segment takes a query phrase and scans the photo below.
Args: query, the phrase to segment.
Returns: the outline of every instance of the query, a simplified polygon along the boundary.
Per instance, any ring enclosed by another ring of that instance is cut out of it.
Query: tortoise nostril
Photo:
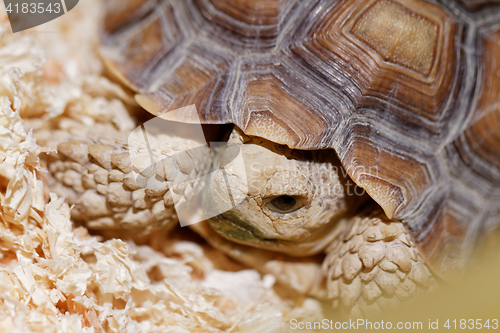
[[[294,211],[302,207],[303,205],[300,200],[296,199],[294,196],[286,195],[282,195],[276,197],[269,201],[268,205],[267,205],[269,209],[275,212],[280,213],[289,213]]]

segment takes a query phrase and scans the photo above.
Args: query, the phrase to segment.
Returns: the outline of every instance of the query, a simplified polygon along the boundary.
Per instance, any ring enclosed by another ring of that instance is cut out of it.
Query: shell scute
[[[130,10],[134,10],[147,13],[139,20],[113,22],[113,29],[105,24],[106,33],[103,39],[104,46],[103,51],[107,63],[113,74],[122,80],[134,90],[141,90],[148,89],[156,72],[157,68],[173,51],[184,39],[174,11],[178,9],[167,3],[163,3],[156,8],[150,8],[153,1],[147,1],[140,7],[136,0],[125,1],[124,7],[131,17]]]
[[[229,118],[222,103],[224,94],[229,84],[227,78],[229,59],[215,52],[212,53],[194,45],[187,50],[183,57],[173,69],[157,80],[157,88],[153,91],[148,91],[136,96],[136,100],[145,108],[155,115],[164,115],[164,119],[196,123],[200,121],[207,122],[228,122]],[[176,112],[170,114],[171,110]]]
[[[218,41],[235,48],[264,50],[274,47],[278,36],[280,21],[292,1],[272,0],[195,0],[194,3],[204,19],[199,22],[197,29],[203,33],[212,34],[218,34]]]

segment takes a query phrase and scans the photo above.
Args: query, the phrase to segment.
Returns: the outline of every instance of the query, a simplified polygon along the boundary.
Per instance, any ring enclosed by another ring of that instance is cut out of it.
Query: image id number
[[[456,319],[452,320],[448,319],[444,325],[445,328],[450,329],[482,329],[480,328],[487,329],[498,329],[498,319],[486,320],[486,322],[482,322],[482,319],[467,319],[469,320],[463,319],[458,320]]]
[[[17,14],[22,13],[29,13],[33,14],[37,13],[41,14],[45,12],[57,14],[61,12],[61,3],[49,3],[46,5],[43,3],[17,3],[13,6],[10,2],[6,9],[7,13],[13,13],[13,12]]]

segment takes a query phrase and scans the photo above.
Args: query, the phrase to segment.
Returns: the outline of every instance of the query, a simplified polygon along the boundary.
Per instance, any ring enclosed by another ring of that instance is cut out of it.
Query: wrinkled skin
[[[366,200],[362,190],[355,185],[345,174],[336,156],[330,151],[297,151],[257,138],[251,139],[234,130],[228,143],[239,146],[244,163],[229,163],[225,170],[235,201],[240,202],[236,207],[216,217],[209,220],[210,226],[221,235],[229,240],[242,244],[280,252],[295,256],[307,256],[318,253],[339,234],[338,221],[342,218],[353,214],[361,203]],[[206,205],[225,205],[227,200],[225,184],[222,172],[213,177]]]

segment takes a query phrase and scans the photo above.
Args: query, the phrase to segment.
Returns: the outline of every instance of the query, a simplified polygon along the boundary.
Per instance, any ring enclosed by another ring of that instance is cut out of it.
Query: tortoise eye
[[[274,198],[267,203],[267,207],[272,211],[283,214],[289,213],[297,210],[304,206],[300,199],[293,196],[286,195],[282,195]]]

